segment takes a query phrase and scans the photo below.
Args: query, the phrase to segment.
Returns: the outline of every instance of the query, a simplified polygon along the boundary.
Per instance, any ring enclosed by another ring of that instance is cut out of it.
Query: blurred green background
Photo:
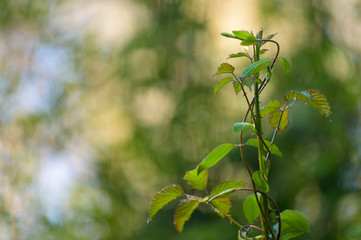
[[[219,33],[243,29],[255,32],[262,27],[266,34],[278,32],[275,38],[281,45],[281,54],[289,59],[292,69],[286,76],[278,66],[269,88],[260,99],[264,104],[275,98],[281,99],[286,90],[318,89],[327,96],[332,107],[332,121],[323,117],[315,110],[303,104],[297,104],[290,112],[290,124],[285,135],[280,134],[276,142],[283,153],[283,158],[274,158],[270,176],[271,194],[282,210],[290,208],[303,211],[309,220],[312,232],[297,239],[361,239],[361,27],[361,2],[357,0],[259,0],[255,1],[229,0],[71,0],[0,0],[0,239],[198,239],[236,239],[236,228],[206,208],[197,210],[185,227],[183,235],[178,234],[172,224],[175,202],[158,213],[150,224],[146,224],[149,204],[153,195],[166,184],[177,183],[191,191],[183,179],[184,172],[194,168],[212,148],[226,142],[237,143],[238,139],[232,128],[233,123],[241,120],[246,106],[241,96],[235,97],[230,85],[213,98],[213,87],[218,79],[212,77],[220,63],[227,61],[241,71],[247,62],[240,60],[226,60],[229,53],[237,52],[241,49],[237,41],[221,37]],[[239,179],[248,181],[238,150],[234,151],[210,171],[210,186],[224,180]],[[234,197],[232,212],[236,219],[244,220],[241,203],[244,196],[240,194]],[[253,169],[257,167],[256,152],[249,151],[247,156]]]

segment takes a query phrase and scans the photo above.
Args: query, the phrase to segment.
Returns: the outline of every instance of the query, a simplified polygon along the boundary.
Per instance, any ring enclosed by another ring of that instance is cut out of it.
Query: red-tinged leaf
[[[233,87],[236,94],[236,95],[242,90],[242,86],[239,82],[235,81],[233,81]]]
[[[271,112],[276,111],[279,107],[280,109],[281,104],[279,100],[273,100],[271,101],[265,106],[260,109],[260,113],[262,118],[269,114]]]
[[[211,203],[215,212],[222,218],[223,218],[228,214],[230,213],[230,210],[232,206],[229,196],[224,196],[226,197],[220,197],[213,200],[212,201]]]
[[[197,207],[199,205],[199,201],[194,199],[186,199],[182,201],[181,201],[177,207],[175,212],[174,219],[174,224],[176,228],[176,230],[180,233],[182,233],[184,225],[185,222],[189,220],[191,215]]]
[[[207,184],[208,172],[206,171],[202,171],[198,176],[197,171],[198,171],[196,167],[194,170],[186,172],[184,179],[187,180],[188,184],[189,184],[195,189],[199,190],[203,190],[206,188]]]
[[[216,95],[227,83],[228,85],[228,83],[233,81],[231,77],[228,77],[221,80],[222,81],[217,82],[214,88],[214,95]]]
[[[299,101],[303,101],[309,104],[318,110],[319,110],[322,115],[329,116],[331,112],[331,108],[326,96],[319,91],[311,89],[307,89],[307,90],[300,92],[299,92],[292,90],[288,92],[284,95],[285,100],[288,101],[295,99]]]
[[[274,128],[277,128],[278,122],[280,121],[279,127],[279,131],[280,129],[284,135],[284,133],[285,128],[288,126],[288,112],[289,108],[285,109],[286,105],[284,105],[280,108],[286,110],[283,110],[283,115],[279,108],[276,109],[276,110],[269,113],[269,121],[270,125]],[[281,116],[281,114],[282,115],[282,119]],[[281,121],[280,119],[281,118]]]
[[[235,180],[231,181],[226,181],[221,183],[217,185],[212,189],[211,194],[214,195],[218,194],[226,190],[237,188],[241,188],[245,186],[246,183],[241,181]],[[224,194],[223,196],[225,196]]]
[[[150,212],[148,222],[149,222],[158,211],[170,202],[178,197],[182,196],[184,194],[184,190],[178,185],[174,184],[167,186],[162,189],[153,197],[152,202],[150,208]]]
[[[233,73],[235,69],[233,66],[227,63],[222,63],[218,68],[217,72],[212,76],[215,76],[220,74],[229,73]]]
[[[214,165],[219,161],[230,151],[235,147],[231,144],[227,143],[225,144],[223,144],[217,147],[210,152],[197,167],[198,171],[198,175],[203,171],[213,166]]]

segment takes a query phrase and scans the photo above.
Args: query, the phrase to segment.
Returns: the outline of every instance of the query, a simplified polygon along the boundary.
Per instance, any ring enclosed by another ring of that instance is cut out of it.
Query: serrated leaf
[[[177,207],[175,211],[174,220],[174,224],[176,228],[176,230],[180,233],[182,233],[184,225],[185,222],[189,220],[191,215],[197,207],[199,205],[199,201],[197,200],[190,199],[186,199],[182,201],[181,201]]]
[[[267,66],[270,62],[270,58],[265,58],[260,60],[256,62],[255,62],[250,65],[243,71],[242,76],[243,77],[247,77],[257,73]]]
[[[215,76],[220,74],[229,73],[233,73],[235,69],[233,66],[227,63],[222,63],[218,68],[217,72],[212,76]]]
[[[233,81],[231,77],[228,77],[221,80],[222,81],[217,82],[214,88],[214,95],[216,95],[227,83],[228,85],[228,83]]]
[[[237,188],[241,188],[245,186],[246,183],[241,181],[235,180],[231,181],[229,181],[223,182],[217,185],[212,189],[211,194],[214,195],[218,194],[226,190]],[[225,196],[227,195],[222,195]]]
[[[280,109],[281,104],[279,100],[275,99],[277,100],[273,100],[269,102],[266,106],[261,107],[260,112],[260,114],[262,118],[269,114],[271,112],[276,111],[279,107]]]
[[[233,38],[237,39],[238,38],[233,35],[229,33],[223,32],[220,34],[225,37],[232,38]]]
[[[205,189],[207,185],[208,173],[207,171],[202,171],[198,176],[197,171],[199,170],[195,169],[190,171],[189,171],[185,173],[184,179],[187,180],[188,184],[192,186],[195,189],[199,190],[203,190]]]
[[[178,197],[182,196],[184,194],[184,190],[178,185],[174,184],[165,187],[158,192],[153,198],[151,203],[149,217],[148,221],[150,221],[158,211],[170,202]]]
[[[233,81],[233,87],[236,94],[236,95],[242,90],[242,86],[239,82],[235,81]]]
[[[286,105],[284,105],[280,108],[283,109],[283,115],[282,112],[277,109],[274,111],[270,112],[269,117],[269,121],[270,125],[274,128],[276,128],[279,121],[280,119],[279,129],[280,130],[281,130],[283,134],[285,129],[288,125],[288,114],[289,108],[285,109]],[[280,121],[281,113],[282,115],[282,117]]]
[[[232,206],[231,203],[229,196],[224,196],[226,197],[220,197],[213,200],[212,201],[211,203],[215,212],[222,218],[223,218],[228,214],[230,213],[230,210]]]
[[[260,215],[260,211],[255,195],[253,194],[254,195],[250,195],[244,200],[243,205],[243,211],[246,218],[251,225]]]
[[[321,115],[329,116],[331,112],[331,108],[329,103],[325,95],[319,91],[311,89],[307,89],[307,90],[300,92],[299,92],[292,90],[288,92],[284,95],[285,100],[288,101],[292,100],[292,99],[296,98],[296,100],[303,101],[309,104],[315,108],[320,111]]]
[[[270,150],[272,154],[282,157],[282,154],[279,149],[275,144],[273,144],[271,149]],[[258,147],[258,139],[256,138],[252,138],[247,141],[247,144],[251,146]],[[269,149],[271,145],[271,144],[272,143],[266,140],[263,141],[266,143],[266,144]],[[266,147],[265,150],[267,151]]]
[[[282,67],[285,73],[289,73],[290,69],[290,67],[289,63],[285,57],[281,56],[279,57],[282,65]]]
[[[265,193],[268,193],[269,191],[269,186],[264,176],[264,174],[261,170],[257,170],[259,171],[254,172],[252,176],[252,178],[255,183],[260,190],[261,191]]]
[[[286,210],[281,213],[281,219],[282,223],[285,223],[301,232],[310,232],[310,231],[306,217],[301,212],[292,210]]]
[[[233,127],[234,131],[237,132],[246,131],[244,130],[252,129],[256,126],[255,125],[250,123],[244,122],[238,122],[234,124]]]
[[[238,53],[236,53],[230,54],[228,58],[233,58],[244,57],[248,57],[249,59],[249,54],[248,53],[240,52]]]
[[[199,175],[202,171],[211,167],[214,165],[224,157],[228,152],[232,150],[234,146],[231,144],[227,143],[219,146],[212,150],[203,160],[198,166],[197,168],[198,170],[197,174]]]

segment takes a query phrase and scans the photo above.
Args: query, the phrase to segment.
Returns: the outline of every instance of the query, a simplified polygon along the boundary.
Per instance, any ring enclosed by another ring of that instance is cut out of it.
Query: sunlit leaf
[[[237,38],[237,37],[229,33],[223,32],[220,34],[225,37],[232,38],[238,39]]]
[[[237,188],[240,188],[244,187],[246,183],[241,181],[235,180],[231,181],[229,181],[223,182],[217,185],[212,189],[211,194],[214,195],[218,194],[226,190]],[[224,194],[223,196],[225,196]]]
[[[282,223],[285,223],[301,232],[310,232],[310,231],[306,217],[300,212],[298,211],[290,210],[286,210],[281,213],[281,219]]]
[[[269,102],[266,106],[264,106],[260,109],[260,113],[262,118],[264,117],[271,112],[276,111],[279,107],[280,109],[281,104],[279,100],[275,99],[277,100],[273,100]]]
[[[270,112],[269,117],[269,121],[270,125],[274,128],[277,128],[278,122],[280,121],[279,127],[278,128],[284,133],[285,128],[288,126],[288,113],[289,109],[288,108],[286,109],[285,110],[286,105],[283,105],[280,109],[284,109],[283,112],[283,114],[278,108],[274,111]],[[281,114],[282,115],[282,119],[281,116]],[[281,121],[280,119],[281,118]]]
[[[244,130],[253,129],[255,127],[254,124],[249,123],[245,122],[238,122],[234,124],[233,127],[234,131],[237,132],[246,131]]]
[[[329,116],[331,112],[331,108],[326,96],[319,91],[311,89],[307,89],[307,90],[300,92],[299,92],[292,90],[288,92],[284,95],[285,100],[288,101],[295,99],[299,101],[303,101],[309,104],[318,110],[319,110],[322,115]]]
[[[235,81],[233,81],[233,87],[236,94],[237,94],[242,90],[242,86],[239,82]]]
[[[180,233],[182,233],[184,225],[185,222],[189,220],[191,215],[197,207],[199,205],[199,201],[198,200],[190,199],[185,199],[180,202],[176,209],[174,217],[174,224],[176,228],[176,230]]]
[[[214,88],[214,94],[215,96],[218,92],[219,91],[227,84],[228,84],[228,83],[233,81],[231,77],[228,77],[221,80],[222,81],[217,82]]]
[[[150,212],[148,221],[150,221],[157,212],[166,205],[170,202],[178,197],[182,196],[184,194],[184,190],[178,185],[174,184],[165,187],[162,189],[153,197],[152,202],[150,208]]]
[[[269,191],[269,186],[264,176],[264,174],[261,170],[257,170],[259,171],[254,172],[252,176],[252,178],[255,183],[260,190],[261,191],[265,193],[268,193]]]
[[[282,157],[282,154],[279,149],[275,144],[272,144],[272,146],[271,150],[270,150],[272,154]],[[247,141],[247,144],[251,146],[258,147],[258,139],[256,138],[252,138]],[[271,144],[272,143],[266,140],[263,141],[265,142],[267,147],[270,148]],[[267,150],[266,147],[265,150]]]
[[[198,173],[199,175],[202,171],[211,167],[214,165],[224,157],[228,152],[232,150],[234,146],[231,144],[227,143],[219,146],[212,150],[203,160],[198,166],[197,169],[198,169]]]
[[[222,218],[223,218],[228,214],[230,213],[230,210],[232,206],[231,203],[229,196],[224,196],[226,197],[220,197],[213,200],[212,200],[211,204],[213,205],[213,208],[218,215]]]
[[[249,57],[248,53],[240,52],[238,53],[234,53],[229,55],[229,58],[233,58],[244,57],[248,57],[249,59]]]
[[[188,184],[192,186],[195,189],[199,190],[203,190],[205,189],[207,185],[208,173],[207,171],[202,171],[198,176],[197,171],[199,170],[195,169],[190,171],[189,171],[185,173],[184,179],[187,180]]]
[[[235,69],[233,66],[227,63],[222,63],[218,68],[217,72],[212,76],[215,76],[220,74],[229,73],[233,73]]]
[[[260,52],[260,54],[263,54],[267,52],[268,51],[270,50],[268,49],[261,49]]]
[[[256,40],[255,36],[252,34],[246,31],[240,30],[242,31],[232,31],[232,32],[234,35],[235,36],[239,39],[242,40],[248,39],[252,39]]]
[[[243,77],[247,77],[257,73],[267,66],[270,62],[270,58],[264,58],[250,65],[243,71],[242,76]]]
[[[252,224],[260,215],[260,210],[257,202],[256,197],[253,193],[252,195],[250,195],[244,200],[243,205],[243,211],[246,218],[249,223]]]

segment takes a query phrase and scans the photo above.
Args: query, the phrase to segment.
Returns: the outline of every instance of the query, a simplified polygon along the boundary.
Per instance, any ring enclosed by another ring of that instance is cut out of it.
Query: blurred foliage
[[[151,197],[166,183],[184,184],[183,174],[194,167],[210,150],[224,142],[237,142],[237,134],[233,133],[232,124],[240,120],[242,108],[236,98],[230,97],[224,92],[212,98],[214,81],[211,76],[218,65],[230,53],[218,48],[219,32],[229,30],[228,26],[216,30],[213,23],[228,16],[211,15],[221,1],[208,2],[199,0],[120,1],[64,1],[2,0],[0,10],[0,158],[0,239],[236,239],[235,228],[206,209],[197,210],[185,227],[184,233],[180,236],[172,225],[172,206],[159,213],[150,224],[146,224]],[[269,1],[255,1],[259,15],[259,24],[267,33],[280,32],[276,37],[281,43],[281,53],[291,61],[291,72],[287,75],[277,70],[272,82],[274,89],[269,95],[281,97],[286,90],[320,89],[328,98],[332,107],[332,122],[319,116],[317,111],[298,105],[290,111],[290,125],[284,136],[280,136],[277,143],[283,153],[283,159],[275,159],[270,173],[271,193],[282,209],[293,208],[303,211],[310,221],[311,233],[298,239],[359,239],[361,235],[361,101],[360,88],[361,50],[359,25],[361,21],[360,6],[357,0],[337,1],[297,1],[273,0]],[[245,177],[238,152],[234,151],[227,160],[210,172],[210,186],[218,181]],[[234,198],[233,211],[238,218],[243,218],[238,202],[243,200],[242,196]],[[238,22],[239,28],[245,28],[246,22]],[[261,100],[265,105],[271,98]],[[248,159],[256,154],[250,151]]]

